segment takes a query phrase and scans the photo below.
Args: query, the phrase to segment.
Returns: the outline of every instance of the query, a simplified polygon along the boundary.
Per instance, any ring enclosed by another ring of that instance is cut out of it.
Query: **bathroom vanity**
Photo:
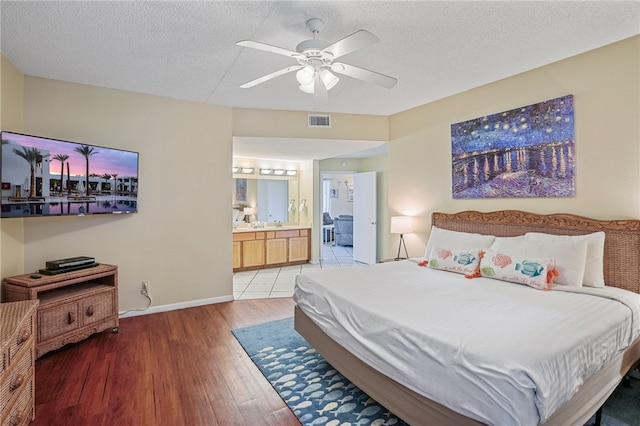
[[[277,226],[272,225],[259,228],[237,228],[233,230],[233,272],[240,271],[301,264],[309,262],[311,251],[311,229],[309,225],[291,225]]]

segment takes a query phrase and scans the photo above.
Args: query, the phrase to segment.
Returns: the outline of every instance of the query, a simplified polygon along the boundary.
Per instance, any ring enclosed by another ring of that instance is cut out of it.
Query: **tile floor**
[[[233,274],[233,288],[235,300],[244,299],[276,298],[281,297],[292,297],[296,275],[311,270],[326,268],[351,267],[361,265],[353,260],[353,246],[341,246],[323,245],[323,256],[319,264],[308,264],[239,272]]]

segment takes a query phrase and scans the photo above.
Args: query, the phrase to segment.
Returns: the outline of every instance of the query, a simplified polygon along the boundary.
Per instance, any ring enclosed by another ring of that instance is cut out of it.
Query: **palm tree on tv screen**
[[[99,177],[101,177],[101,178],[105,180],[105,183],[107,183],[107,185],[110,179],[111,179],[111,175],[109,173],[105,173]]]
[[[63,183],[64,177],[64,167],[65,161],[67,161],[69,157],[68,155],[64,154],[57,154],[52,157],[53,160],[61,161],[60,185],[60,193],[63,193],[64,189]]]
[[[14,148],[13,152],[24,159],[29,163],[30,169],[30,182],[29,197],[35,197],[35,170],[36,164],[41,163],[44,157],[49,155],[43,155],[37,148],[33,147],[27,147],[21,146],[21,149]]]
[[[84,156],[86,161],[85,185],[86,196],[89,192],[89,157],[99,152],[95,150],[95,147],[84,145],[80,145],[79,147],[75,147],[74,150]]]
[[[116,195],[118,194],[117,179],[118,173],[114,173],[116,174],[111,174],[114,180],[114,191]]]

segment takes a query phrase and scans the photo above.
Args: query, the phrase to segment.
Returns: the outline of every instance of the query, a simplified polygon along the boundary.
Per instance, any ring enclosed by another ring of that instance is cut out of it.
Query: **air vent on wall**
[[[308,117],[308,127],[322,127],[326,128],[331,127],[331,124],[330,115],[315,115],[309,114]]]

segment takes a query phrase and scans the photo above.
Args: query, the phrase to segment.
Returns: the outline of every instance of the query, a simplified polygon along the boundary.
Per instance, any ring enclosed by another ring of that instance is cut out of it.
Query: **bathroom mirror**
[[[298,178],[285,178],[257,177],[253,176],[249,178],[233,177],[232,204],[233,208],[241,210],[245,207],[254,207],[254,215],[248,221],[257,220],[263,222],[299,222],[299,185]]]

